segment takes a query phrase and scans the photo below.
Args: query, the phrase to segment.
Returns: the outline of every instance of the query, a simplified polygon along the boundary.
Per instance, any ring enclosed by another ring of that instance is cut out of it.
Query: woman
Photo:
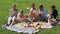
[[[16,22],[17,13],[18,9],[17,9],[15,4],[14,4],[12,9],[10,10],[9,11],[9,15],[8,22],[7,26],[15,24]]]
[[[30,11],[29,15],[31,19],[32,17],[33,21],[37,15],[36,8],[35,9],[35,4],[33,2],[32,7],[30,10]]]
[[[9,14],[11,11],[14,17],[15,15],[17,17],[18,10],[15,4],[14,4],[12,8],[12,9],[9,10]]]

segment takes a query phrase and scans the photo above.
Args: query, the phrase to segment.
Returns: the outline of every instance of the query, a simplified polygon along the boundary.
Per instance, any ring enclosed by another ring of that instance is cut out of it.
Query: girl
[[[16,4],[14,4],[12,8],[12,9],[9,10],[9,14],[11,11],[13,15],[14,16],[18,17],[17,16],[18,11],[17,13],[18,10],[16,6]]]
[[[19,22],[23,22],[25,20],[25,16],[23,11],[22,11],[17,14],[17,18]]]

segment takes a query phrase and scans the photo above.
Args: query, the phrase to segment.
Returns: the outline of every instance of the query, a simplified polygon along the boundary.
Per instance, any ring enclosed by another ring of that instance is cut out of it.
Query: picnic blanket
[[[13,25],[8,26],[4,25],[1,27],[6,29],[9,30],[19,32],[27,33],[31,34],[34,33],[39,32],[39,29],[37,29],[33,27],[25,27],[23,26],[27,24],[24,22],[25,23],[20,23]],[[42,22],[41,23],[39,22],[34,22],[33,25],[37,25],[35,24],[40,23],[41,28],[52,28],[52,26],[50,24]]]
[[[36,29],[31,27],[24,27],[24,24],[26,23],[19,23],[14,25],[12,26],[13,25],[8,26],[4,25],[1,27],[8,30],[19,32],[18,33],[22,32],[23,33],[29,33],[30,34],[38,32],[39,30]]]
[[[16,25],[10,26],[12,25],[8,26],[3,27],[8,30],[15,31],[19,33],[21,32],[25,33],[29,33],[30,34],[38,32],[40,30],[38,30],[34,28],[28,27],[26,28],[22,26],[23,27],[17,27]]]
[[[34,24],[32,25],[37,25],[37,23],[40,23],[38,24],[42,27],[40,28],[50,28],[54,27],[50,25],[52,24],[44,22],[40,21],[40,22],[33,22]]]

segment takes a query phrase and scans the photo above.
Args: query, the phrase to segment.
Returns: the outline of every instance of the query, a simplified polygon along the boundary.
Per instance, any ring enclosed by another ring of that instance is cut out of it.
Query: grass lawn
[[[2,25],[6,23],[7,23],[7,19],[9,15],[8,11],[9,13],[9,9],[13,8],[12,7],[12,4],[16,4],[18,9],[21,10],[25,11],[23,12],[27,14],[28,12],[27,10],[26,12],[26,7],[31,7],[31,4],[34,3],[36,4],[37,12],[38,10],[38,6],[39,4],[43,4],[44,6],[47,10],[48,11],[50,9],[51,5],[56,5],[56,7],[58,11],[59,14],[58,19],[60,19],[59,16],[60,18],[60,0],[0,0],[0,34],[21,34],[19,33],[10,31],[2,29]],[[38,34],[60,34],[60,25],[55,26],[54,28],[48,29],[44,29],[37,33]]]

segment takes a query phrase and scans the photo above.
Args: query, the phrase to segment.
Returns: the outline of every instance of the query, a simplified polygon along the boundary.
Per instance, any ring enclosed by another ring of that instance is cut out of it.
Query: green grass
[[[38,9],[38,5],[41,4],[45,5],[44,6],[47,10],[48,11],[50,9],[51,5],[56,5],[56,7],[58,11],[59,14],[58,19],[60,19],[59,16],[60,18],[60,0],[0,0],[0,34],[21,34],[19,33],[10,31],[2,29],[2,27],[1,26],[6,23],[7,23],[7,19],[9,15],[8,11],[9,13],[9,9],[11,9],[13,4],[16,4],[18,9],[20,10],[18,11],[23,10],[25,12],[23,13],[28,13],[25,8],[27,7],[31,7],[31,4],[34,3],[36,4],[36,8]],[[53,28],[49,29],[44,29],[37,33],[38,34],[60,34],[60,26],[58,25]]]

